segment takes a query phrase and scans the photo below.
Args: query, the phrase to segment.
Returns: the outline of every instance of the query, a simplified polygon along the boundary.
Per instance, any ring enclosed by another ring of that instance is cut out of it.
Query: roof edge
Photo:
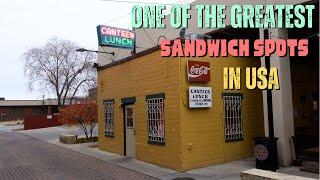
[[[150,54],[158,50],[160,50],[160,45],[158,45],[153,47],[152,47],[140,52],[127,57],[113,62],[102,66],[97,67],[97,69],[98,71],[106,69],[111,67],[114,66],[130,61],[143,56],[146,55]],[[211,34],[220,32],[225,30],[231,28],[231,25],[229,25],[224,28],[218,28],[208,32],[204,33],[206,35],[211,35]],[[172,42],[176,39],[180,39],[179,38],[175,38],[171,40]]]
[[[98,71],[106,69],[111,67],[114,66],[130,61],[135,59],[152,53],[158,50],[160,50],[160,45],[158,45],[153,47],[152,47],[148,49],[132,55],[128,57],[124,58],[120,60],[115,61],[106,65],[98,67],[97,69]]]

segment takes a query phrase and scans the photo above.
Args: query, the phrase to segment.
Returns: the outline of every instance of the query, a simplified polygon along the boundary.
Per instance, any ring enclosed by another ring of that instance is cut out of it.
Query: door
[[[133,105],[129,105],[125,106],[125,119],[126,137],[126,156],[130,157],[135,158],[136,154],[135,149],[135,123],[134,118]]]

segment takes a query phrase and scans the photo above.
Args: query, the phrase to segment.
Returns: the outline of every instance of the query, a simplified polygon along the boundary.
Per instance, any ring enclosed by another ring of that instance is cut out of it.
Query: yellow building
[[[241,158],[253,156],[252,150],[254,145],[253,136],[264,136],[263,104],[261,90],[248,90],[245,86],[245,67],[260,67],[260,60],[251,58],[227,57],[211,58],[207,57],[199,58],[161,58],[159,47],[155,47],[119,61],[98,68],[99,138],[99,149],[135,158],[143,161],[178,170],[187,170],[219,163],[236,160]],[[188,82],[187,65],[189,59],[210,63],[210,81],[203,83]],[[211,87],[212,107],[202,108],[189,108],[189,87]],[[241,67],[241,90],[225,91],[223,85],[223,67]]]

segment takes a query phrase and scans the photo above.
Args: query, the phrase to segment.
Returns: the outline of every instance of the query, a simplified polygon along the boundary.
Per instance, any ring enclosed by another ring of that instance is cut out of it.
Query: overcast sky
[[[97,49],[97,44],[96,26],[102,24],[125,28],[131,28],[130,21],[130,13],[133,3],[120,3],[97,0],[2,0],[0,3],[0,80],[0,97],[4,97],[7,99],[42,99],[42,94],[36,91],[30,92],[27,87],[27,80],[24,75],[24,63],[22,55],[28,48],[40,46],[44,44],[47,40],[54,36],[71,40],[88,49]],[[182,0],[162,0],[161,3],[187,2]],[[151,2],[161,2],[156,0],[135,0],[134,2],[140,1]]]

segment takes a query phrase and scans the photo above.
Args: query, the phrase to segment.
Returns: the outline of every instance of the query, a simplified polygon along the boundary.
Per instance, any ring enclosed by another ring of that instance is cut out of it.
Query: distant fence
[[[50,127],[58,126],[63,125],[58,121],[58,117],[53,115],[29,115],[24,117],[24,129],[26,130],[30,129],[34,129]]]

